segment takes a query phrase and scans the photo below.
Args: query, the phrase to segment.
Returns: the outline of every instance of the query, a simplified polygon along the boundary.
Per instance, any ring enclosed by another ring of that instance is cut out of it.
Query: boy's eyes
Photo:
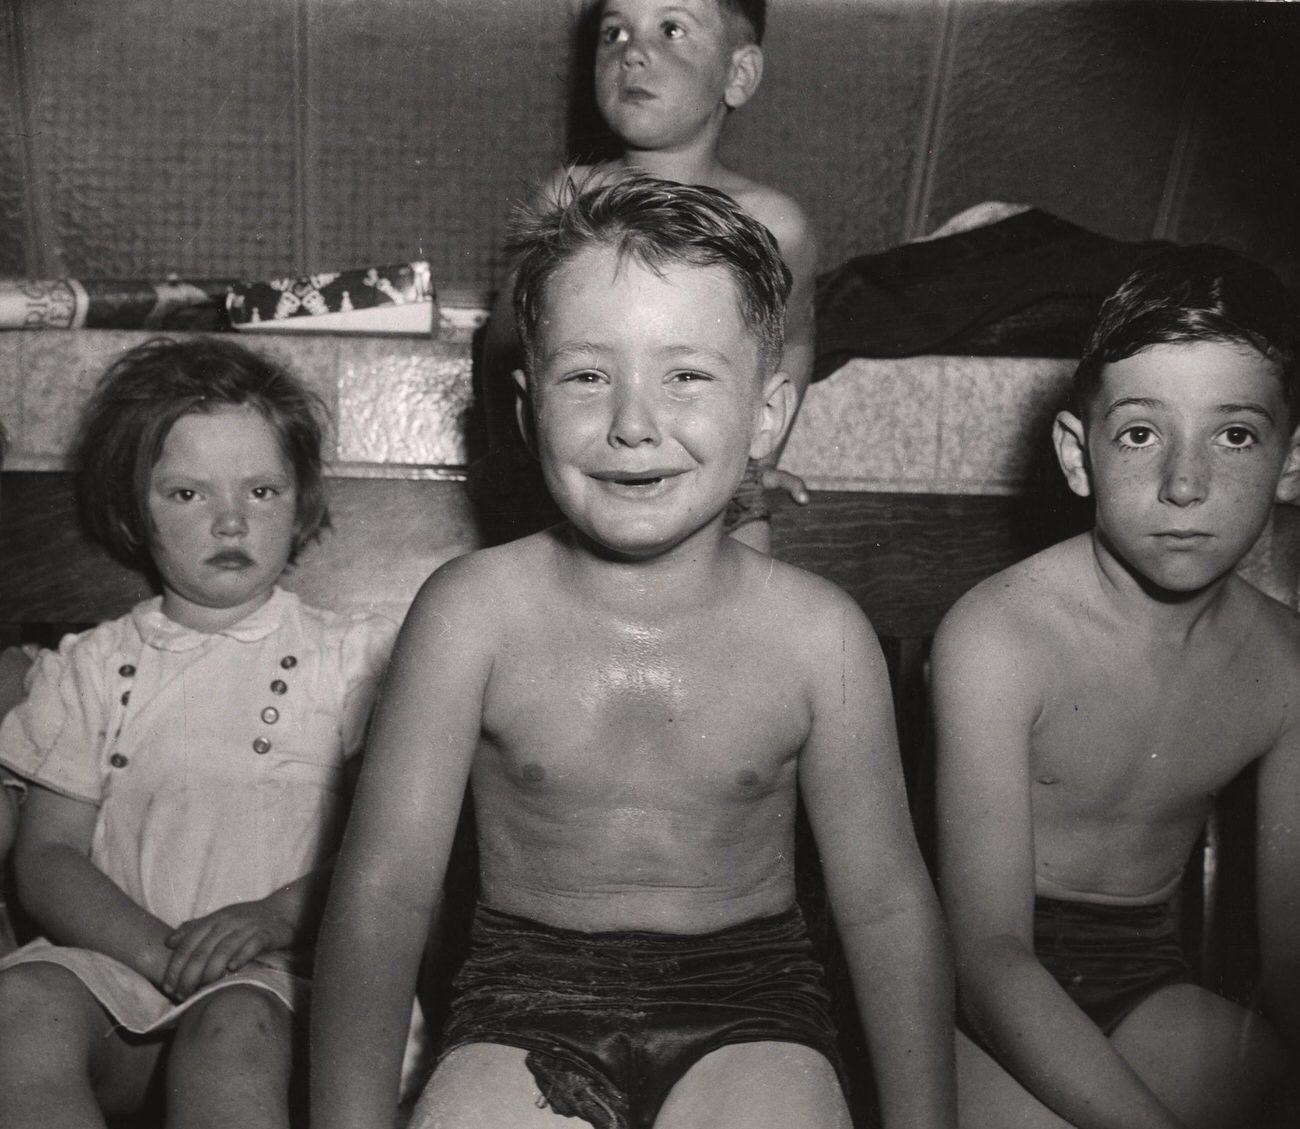
[[[1222,431],[1216,438],[1221,445],[1231,449],[1245,449],[1255,445],[1259,440],[1252,430],[1244,426],[1230,426]]]
[[[624,42],[630,38],[626,27],[615,24],[607,24],[600,29],[598,38],[601,45],[609,46]],[[684,24],[674,21],[666,21],[659,26],[664,38],[672,40],[678,39],[684,36],[687,30]]]
[[[564,378],[564,382],[582,385],[593,385],[602,382],[604,378],[603,374],[596,370],[581,370],[569,374]]]
[[[1247,449],[1258,443],[1258,437],[1253,429],[1243,425],[1232,425],[1219,432],[1215,437],[1215,444],[1233,450]],[[1133,425],[1121,431],[1117,437],[1122,446],[1131,449],[1141,449],[1151,447],[1159,440],[1154,428],[1144,425]]]
[[[197,497],[197,492],[189,488],[178,488],[169,492],[169,497],[182,502],[186,502],[191,501]]]
[[[265,500],[279,495],[282,491],[280,487],[271,485],[263,485],[252,488],[251,495],[258,500]]]
[[[1156,438],[1154,430],[1149,427],[1141,425],[1135,425],[1124,429],[1119,433],[1118,438],[1122,446],[1130,448],[1144,448],[1153,445]]]

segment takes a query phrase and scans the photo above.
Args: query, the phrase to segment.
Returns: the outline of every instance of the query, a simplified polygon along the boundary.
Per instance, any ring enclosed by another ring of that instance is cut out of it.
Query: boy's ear
[[[761,47],[753,43],[748,43],[735,48],[732,53],[730,69],[727,85],[724,92],[724,101],[729,109],[736,109],[748,102],[757,90],[763,74],[763,55]]]
[[[517,387],[515,406],[518,425],[527,448],[533,456],[537,457],[537,447],[533,404],[526,375],[523,370],[514,370],[512,374]]]
[[[1275,493],[1276,501],[1295,503],[1300,501],[1300,427],[1297,427],[1291,437],[1290,446]]]
[[[1092,494],[1091,475],[1087,453],[1086,432],[1083,422],[1070,411],[1060,411],[1055,418],[1053,429],[1053,441],[1058,461],[1072,492],[1081,497],[1086,497]]]
[[[793,420],[796,406],[794,386],[790,379],[781,372],[776,372],[765,382],[763,393],[763,401],[751,441],[749,453],[751,459],[760,460],[767,457],[779,447],[788,427]]]

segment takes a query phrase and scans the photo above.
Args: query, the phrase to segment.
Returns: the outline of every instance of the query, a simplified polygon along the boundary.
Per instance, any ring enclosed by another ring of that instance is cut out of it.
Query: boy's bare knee
[[[662,1108],[656,1124],[659,1129],[698,1125],[755,1127],[762,1126],[811,1125],[848,1129],[851,1119],[834,1067],[821,1053],[805,1045],[772,1041],[727,1045],[702,1057],[673,1088]]]
[[[1165,988],[1151,996],[1123,1021],[1111,1037],[1115,1047],[1150,1087],[1170,1107],[1192,1126],[1245,1125],[1283,1075],[1287,1064],[1285,1047],[1267,1020],[1211,992],[1189,983]]]

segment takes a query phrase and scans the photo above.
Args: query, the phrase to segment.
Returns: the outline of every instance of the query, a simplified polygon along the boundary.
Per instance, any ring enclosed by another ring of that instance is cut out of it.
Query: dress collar
[[[136,606],[131,613],[135,627],[146,644],[158,649],[177,652],[192,650],[219,636],[224,636],[243,643],[257,642],[274,632],[283,624],[286,615],[297,599],[294,595],[276,586],[268,600],[244,618],[216,632],[202,632],[182,625],[164,615],[161,610],[162,596],[155,597]]]

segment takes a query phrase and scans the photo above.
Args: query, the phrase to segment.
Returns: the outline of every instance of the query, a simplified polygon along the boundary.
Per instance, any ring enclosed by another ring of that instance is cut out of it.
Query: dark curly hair
[[[296,509],[291,561],[330,524],[324,493],[321,449],[326,416],[322,401],[279,364],[234,341],[216,337],[185,339],[155,338],[133,348],[117,358],[103,375],[84,410],[69,460],[75,476],[78,513],[88,533],[127,566],[150,569],[152,528],[147,506],[150,476],[172,427],[181,417],[248,405],[260,413],[273,430],[296,477]]]

